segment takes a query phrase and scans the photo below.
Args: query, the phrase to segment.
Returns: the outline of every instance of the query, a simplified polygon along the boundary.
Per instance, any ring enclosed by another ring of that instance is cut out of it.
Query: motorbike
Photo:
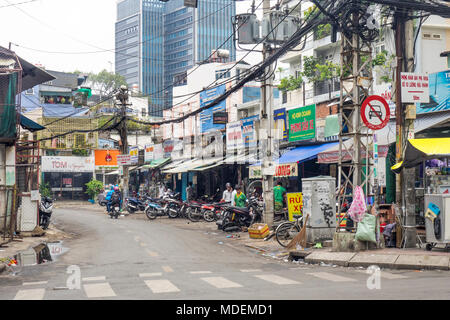
[[[157,218],[155,217],[168,215],[170,219],[171,218],[175,218],[179,215],[182,205],[181,201],[177,200],[179,193],[169,194],[164,195],[162,199],[158,201],[152,202],[154,201],[149,201],[145,209],[145,213],[148,219],[153,220]]]
[[[100,193],[98,196],[97,201],[98,199],[98,204],[101,206],[106,206],[108,201],[105,199],[105,195],[104,193]]]
[[[118,203],[116,203],[111,205],[111,209],[109,213],[109,214],[112,220],[113,218],[117,219],[120,214],[120,204]]]
[[[128,212],[131,214],[137,211],[144,211],[146,207],[146,201],[141,200],[138,198],[126,198],[125,201],[125,206]]]
[[[217,189],[215,194],[211,196],[205,195],[201,197],[197,200],[192,200],[188,202],[186,211],[188,219],[192,221],[193,222],[197,222],[204,218],[204,210],[201,208],[205,205],[208,205],[212,203],[218,197],[220,190],[221,189]]]
[[[230,202],[220,202],[218,203],[206,204],[202,205],[201,209],[202,209],[204,221],[211,222],[219,220],[222,216],[224,212],[226,207],[230,206]]]
[[[52,214],[54,200],[53,200],[48,197],[42,197],[39,206],[39,225],[45,230],[47,229],[50,223],[50,219]]]
[[[222,219],[217,221],[216,224],[219,230],[228,231],[237,230],[243,227],[248,227],[255,223],[262,221],[263,205],[258,199],[257,197],[252,196],[247,202],[247,207],[237,207],[231,206],[226,208],[224,213]]]

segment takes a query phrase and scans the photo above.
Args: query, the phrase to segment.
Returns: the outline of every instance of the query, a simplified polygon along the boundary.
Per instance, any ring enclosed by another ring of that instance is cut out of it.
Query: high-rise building
[[[150,105],[149,116],[162,116],[162,111],[172,106],[172,87],[185,84],[187,70],[191,68],[197,63],[203,63],[216,48],[229,50],[229,57],[226,61],[234,61],[236,57],[231,19],[235,14],[236,9],[234,0],[199,0],[197,9],[184,6],[184,0],[171,0],[164,2],[157,0],[122,0],[117,3],[117,19],[115,31],[116,53],[116,72],[124,76],[130,87],[136,89],[145,95],[149,95]]]

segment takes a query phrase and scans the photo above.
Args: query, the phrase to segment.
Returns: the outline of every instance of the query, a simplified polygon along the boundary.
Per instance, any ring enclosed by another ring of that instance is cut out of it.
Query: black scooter
[[[228,232],[240,230],[243,227],[248,227],[255,223],[262,221],[263,206],[256,197],[251,197],[247,202],[247,207],[233,207],[235,206],[226,207],[222,219],[216,222],[218,229]]]
[[[54,200],[53,200],[48,197],[42,197],[40,202],[39,209],[39,226],[43,228],[45,230],[47,229],[50,223],[50,219],[52,214]]]

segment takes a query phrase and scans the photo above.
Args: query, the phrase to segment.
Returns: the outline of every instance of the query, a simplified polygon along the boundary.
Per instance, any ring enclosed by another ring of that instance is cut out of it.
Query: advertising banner
[[[223,122],[219,124],[214,124],[214,114],[216,113],[223,114],[223,112],[226,112],[226,99],[218,104],[200,113],[200,125],[201,133],[225,129],[225,125]],[[204,107],[213,101],[222,94],[226,92],[226,88],[225,84],[224,84],[217,87],[210,89],[204,91],[200,93],[200,108]],[[218,119],[216,115],[216,122]]]
[[[429,75],[429,103],[416,103],[416,114],[421,114],[441,111],[450,110],[450,70],[446,70],[441,72],[435,73]]]
[[[95,157],[87,157],[65,156],[42,156],[42,172],[93,172],[95,169]]]
[[[289,163],[287,164],[277,164],[275,167],[275,171],[274,176],[275,178],[284,177],[294,177],[298,176],[298,164],[296,163]],[[255,165],[249,167],[249,179],[258,179],[262,178],[262,170],[261,165]]]
[[[289,221],[294,221],[296,220],[292,217],[295,215],[301,215],[302,213],[303,202],[302,193],[286,193],[288,209]]]
[[[255,115],[255,116],[248,117],[243,119],[241,119],[242,130],[242,134],[244,145],[247,148],[255,148],[257,145],[257,137],[255,131],[255,121],[259,121],[259,115]]]
[[[129,154],[131,157],[131,164],[133,165],[138,164],[139,158],[139,150],[137,146],[133,146],[129,147]]]
[[[154,145],[152,144],[147,144],[149,145],[145,145],[144,154],[144,162],[146,163],[150,163],[154,158]]]
[[[288,140],[287,119],[287,115],[285,107],[280,109],[278,109],[274,110],[274,127],[275,129],[279,129],[283,131],[283,141],[287,141]]]
[[[294,109],[289,111],[289,141],[296,141],[307,140],[315,138],[316,134],[316,127],[315,123],[316,119],[316,104],[307,106]]]
[[[162,144],[155,144],[154,147],[154,158],[155,160],[159,159],[163,159],[164,155],[164,151],[163,146]]]
[[[232,122],[227,124],[226,127],[226,137],[227,151],[230,150],[238,150],[243,148],[243,139],[242,132],[241,121],[235,121],[237,122]]]
[[[120,153],[120,151],[118,150],[95,150],[95,165],[96,169],[106,168],[111,169],[116,169],[118,168],[117,157]]]
[[[105,139],[100,139],[99,137],[98,142],[98,148],[101,149],[114,149],[114,141]]]
[[[132,164],[131,157],[129,154],[127,155],[118,155],[117,158],[118,165],[121,166],[131,165]]]

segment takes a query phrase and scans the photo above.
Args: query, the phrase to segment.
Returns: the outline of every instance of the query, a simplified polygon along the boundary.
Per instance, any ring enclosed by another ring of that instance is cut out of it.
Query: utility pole
[[[264,221],[270,228],[273,226],[274,214],[273,181],[274,167],[272,150],[273,144],[272,140],[273,116],[273,96],[272,92],[273,88],[273,79],[272,76],[264,80],[262,84],[261,119],[261,124],[262,132],[266,131],[259,139],[267,141],[266,148],[263,155],[262,175],[263,177],[263,195],[265,204],[264,217]],[[269,43],[263,43],[263,61],[270,56],[271,51],[271,47]],[[264,0],[263,5],[263,15],[270,13],[270,0]],[[266,68],[265,73],[267,75],[272,75],[273,64]]]
[[[396,129],[397,140],[396,141],[396,161],[397,163],[403,160],[403,151],[407,140],[414,137],[414,119],[405,120],[405,109],[401,97],[401,71],[414,72],[414,61],[413,44],[414,40],[413,29],[413,21],[407,18],[407,14],[403,13],[398,13],[395,17],[395,38],[397,62],[395,75]],[[414,187],[415,175],[415,168],[403,169],[396,177],[396,202],[401,214],[404,218],[401,224],[412,226],[416,225],[415,218],[415,191]],[[416,229],[412,228],[408,228],[406,238],[405,247],[415,247],[416,243]]]
[[[118,100],[119,100],[121,104],[121,108],[120,115],[123,120],[122,121],[119,127],[119,132],[121,143],[120,148],[121,154],[125,155],[129,153],[128,148],[128,135],[126,117],[126,110],[128,99],[128,90],[126,86],[122,85],[119,91],[116,96]],[[129,169],[126,164],[123,168],[123,176],[122,180],[123,190],[123,198],[128,197],[129,193]]]

